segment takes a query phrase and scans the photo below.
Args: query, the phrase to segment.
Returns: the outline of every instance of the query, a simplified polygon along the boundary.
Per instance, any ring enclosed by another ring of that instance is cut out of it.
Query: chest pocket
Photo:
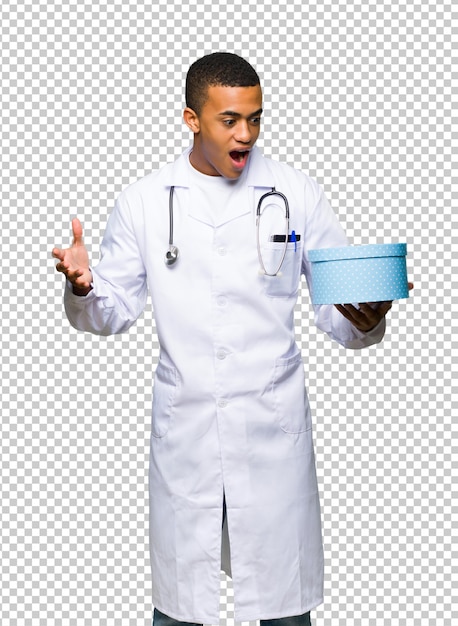
[[[288,243],[284,259],[277,275],[273,276],[263,275],[264,286],[264,290],[267,296],[272,297],[286,298],[296,295],[299,287],[302,253],[302,241]],[[269,242],[261,245],[261,252],[263,256],[263,261],[267,272],[274,272],[279,267],[284,249],[284,242]]]

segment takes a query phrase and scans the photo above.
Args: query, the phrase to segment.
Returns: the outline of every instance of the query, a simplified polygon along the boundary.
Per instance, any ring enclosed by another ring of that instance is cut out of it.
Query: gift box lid
[[[309,260],[313,263],[317,262],[356,259],[372,258],[379,257],[406,256],[407,246],[405,243],[397,243],[393,244],[372,244],[356,246],[350,246],[331,248],[309,250],[308,253]]]

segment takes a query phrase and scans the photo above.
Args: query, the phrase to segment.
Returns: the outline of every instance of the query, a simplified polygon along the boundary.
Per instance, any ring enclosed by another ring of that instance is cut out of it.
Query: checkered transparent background
[[[1,625],[149,625],[152,613],[147,545],[147,459],[152,375],[158,352],[150,308],[127,335],[101,339],[72,330],[63,315],[61,276],[56,275],[49,250],[70,240],[70,218],[79,215],[94,262],[109,212],[121,188],[174,158],[191,142],[182,121],[183,81],[190,62],[210,51],[227,50],[242,54],[254,64],[263,79],[266,111],[261,145],[265,153],[309,172],[320,181],[354,244],[407,241],[409,276],[415,283],[414,296],[393,306],[385,343],[360,352],[344,351],[313,328],[307,293],[297,306],[298,337],[307,367],[314,422],[326,558],[325,603],[312,614],[316,626],[341,624],[411,626],[423,623],[447,626],[458,623],[457,512],[457,365],[456,312],[457,296],[456,63],[457,21],[450,0],[370,1],[325,0],[317,5],[299,0],[228,2],[162,0],[84,1],[3,0],[1,7],[1,257],[2,261],[1,524]],[[221,623],[233,624],[233,594],[230,582],[222,578]]]

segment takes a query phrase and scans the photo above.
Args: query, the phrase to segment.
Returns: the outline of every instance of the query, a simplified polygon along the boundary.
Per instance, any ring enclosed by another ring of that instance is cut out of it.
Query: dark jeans
[[[310,616],[310,612],[303,614],[304,615],[268,620],[260,620],[260,626],[311,626]],[[203,625],[187,622],[181,622],[167,616],[156,609],[154,610],[153,626],[201,626]]]

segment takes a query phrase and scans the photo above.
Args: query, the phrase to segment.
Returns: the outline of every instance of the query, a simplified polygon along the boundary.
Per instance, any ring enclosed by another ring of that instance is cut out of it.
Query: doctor
[[[226,52],[204,56],[190,67],[187,77],[184,120],[194,136],[193,145],[176,162],[150,174],[125,190],[115,204],[101,247],[101,262],[91,268],[78,219],[72,221],[74,239],[70,249],[53,249],[57,270],[66,274],[65,307],[69,322],[77,329],[103,335],[123,332],[132,326],[144,308],[148,290],[152,299],[161,351],[155,375],[150,452],[150,542],[155,626],[173,626],[176,622],[219,623],[220,568],[224,568],[233,578],[236,621],[263,620],[265,624],[310,625],[310,611],[323,600],[323,552],[310,411],[305,388],[302,358],[294,338],[294,309],[302,273],[311,282],[308,249],[347,245],[346,237],[319,186],[304,174],[264,157],[255,146],[261,128],[262,94],[258,74],[244,59]],[[315,306],[315,324],[344,347],[358,349],[381,341],[390,301],[376,305]],[[263,201],[258,226],[256,216],[259,199],[274,188],[286,197],[290,218],[286,225],[284,200],[276,194]],[[170,266],[163,261],[169,245],[179,248],[178,260]]]

